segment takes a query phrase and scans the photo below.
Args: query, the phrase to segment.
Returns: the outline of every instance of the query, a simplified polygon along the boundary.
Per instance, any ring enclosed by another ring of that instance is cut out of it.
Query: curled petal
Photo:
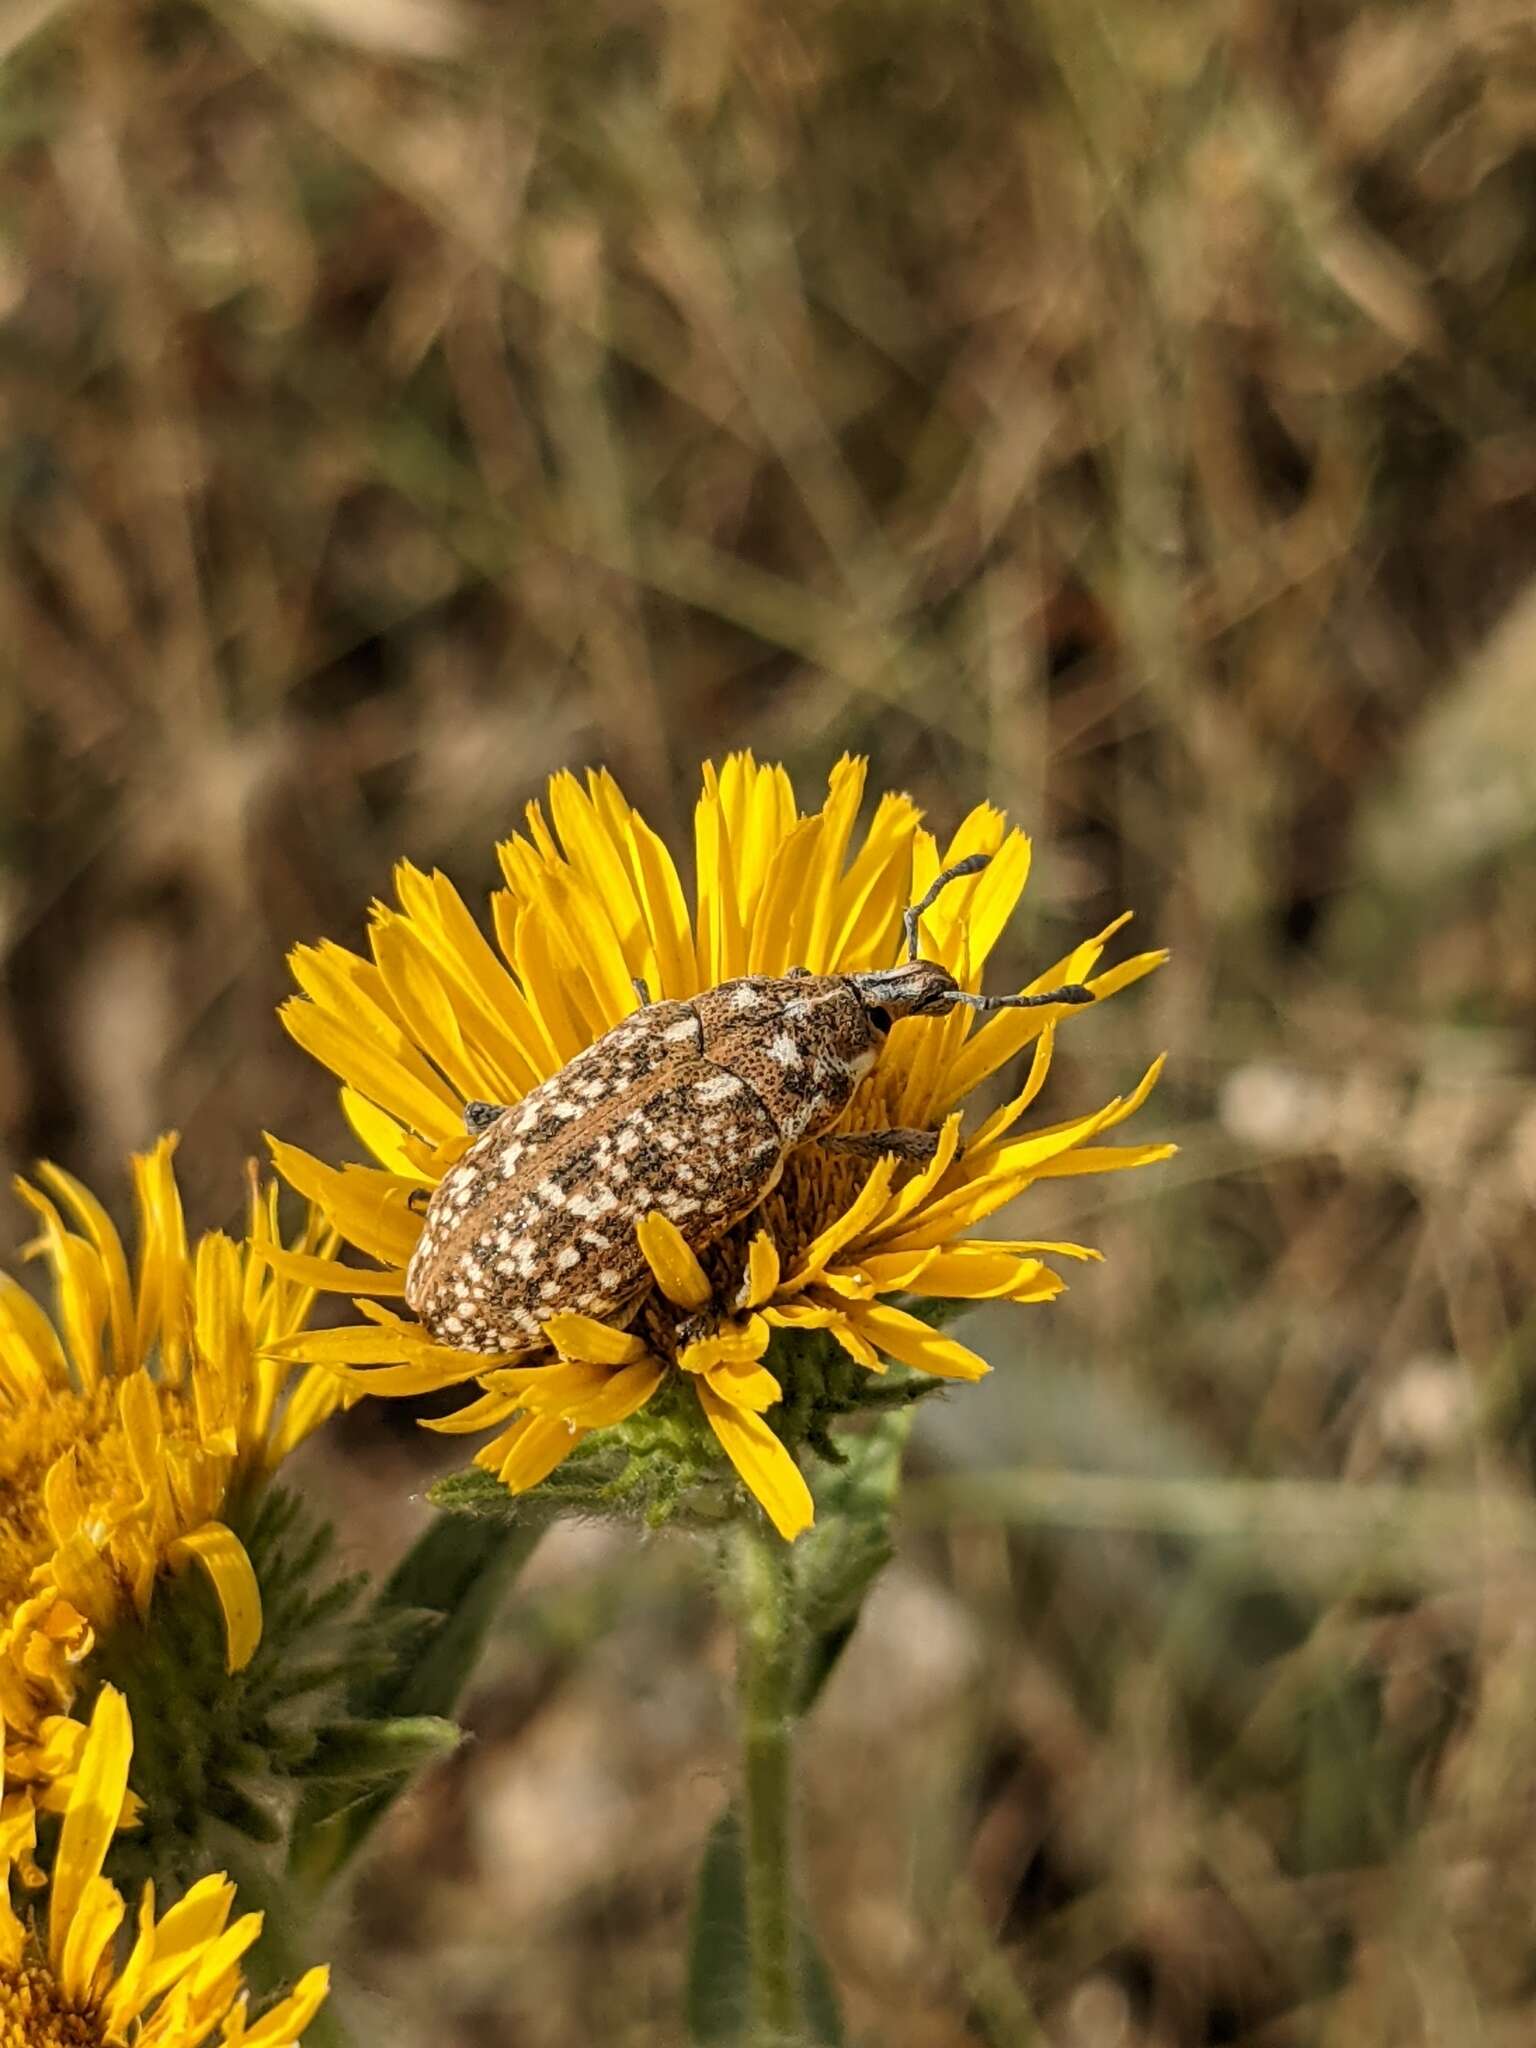
[[[755,1234],[749,1248],[747,1272],[744,1277],[740,1306],[750,1309],[760,1308],[770,1300],[778,1286],[781,1273],[781,1261],[777,1247],[770,1233],[763,1228]]]
[[[174,1570],[195,1561],[207,1574],[225,1621],[227,1670],[232,1673],[246,1667],[260,1642],[262,1623],[260,1588],[249,1555],[235,1534],[221,1522],[209,1522],[173,1542],[166,1555]]]
[[[678,1356],[677,1363],[682,1370],[694,1373],[707,1372],[720,1365],[749,1365],[762,1357],[772,1334],[763,1315],[752,1314],[744,1324],[727,1324],[716,1331],[687,1345]]]
[[[636,1232],[641,1250],[664,1294],[677,1306],[697,1312],[707,1307],[712,1297],[710,1284],[696,1256],[674,1224],[659,1211],[653,1210],[636,1225]]]

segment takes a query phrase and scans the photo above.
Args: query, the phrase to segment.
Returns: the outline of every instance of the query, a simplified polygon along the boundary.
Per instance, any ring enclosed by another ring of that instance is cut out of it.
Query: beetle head
[[[853,973],[848,977],[874,1028],[883,1033],[896,1021],[906,1016],[947,1014],[963,994],[950,971],[939,963],[916,959],[888,968]]]
[[[874,1029],[884,1034],[898,1018],[915,1015],[938,1016],[960,1005],[984,1013],[1006,1008],[1025,1008],[1091,1004],[1096,998],[1085,985],[1074,983],[1032,994],[986,996],[964,990],[945,966],[918,958],[920,919],[944,889],[956,880],[981,872],[989,864],[990,856],[976,852],[943,869],[920,900],[903,913],[906,960],[892,968],[854,973],[848,977]]]

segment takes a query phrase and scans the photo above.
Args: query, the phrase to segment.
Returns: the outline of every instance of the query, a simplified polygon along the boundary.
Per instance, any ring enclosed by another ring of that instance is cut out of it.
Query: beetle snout
[[[959,986],[947,969],[935,962],[919,961],[890,968],[853,974],[850,979],[877,1029],[887,1029],[890,1023],[907,1016],[945,1014],[953,1005]]]

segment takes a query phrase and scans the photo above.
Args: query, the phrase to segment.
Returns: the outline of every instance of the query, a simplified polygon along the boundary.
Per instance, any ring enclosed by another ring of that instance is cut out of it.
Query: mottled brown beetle
[[[958,1004],[980,1011],[1092,1002],[1091,992],[1077,983],[1034,995],[984,996],[962,991],[946,967],[918,958],[918,921],[944,887],[987,866],[978,853],[942,872],[922,900],[904,913],[906,960],[888,969],[842,974],[743,977],[684,1000],[653,1002],[637,982],[640,1007],[511,1108],[471,1101],[464,1122],[476,1141],[433,1193],[406,1277],[406,1299],[436,1341],[471,1352],[517,1352],[544,1349],[542,1322],[562,1311],[622,1321],[654,1284],[636,1237],[636,1224],[653,1209],[668,1217],[695,1251],[709,1246],[770,1194],[792,1149],[809,1141],[871,1157],[893,1151],[914,1159],[932,1154],[936,1134],[904,1129],[829,1137],[898,1018],[945,1015]]]

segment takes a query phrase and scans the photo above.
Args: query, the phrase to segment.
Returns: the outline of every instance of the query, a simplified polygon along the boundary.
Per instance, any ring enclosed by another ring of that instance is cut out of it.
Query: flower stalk
[[[733,1531],[738,1617],[738,1696],[743,1758],[742,1817],[749,1998],[748,2048],[800,2048],[805,2040],[794,1869],[793,1745],[803,1643],[795,1599],[795,1575],[791,1555],[760,1515],[750,1514]]]

